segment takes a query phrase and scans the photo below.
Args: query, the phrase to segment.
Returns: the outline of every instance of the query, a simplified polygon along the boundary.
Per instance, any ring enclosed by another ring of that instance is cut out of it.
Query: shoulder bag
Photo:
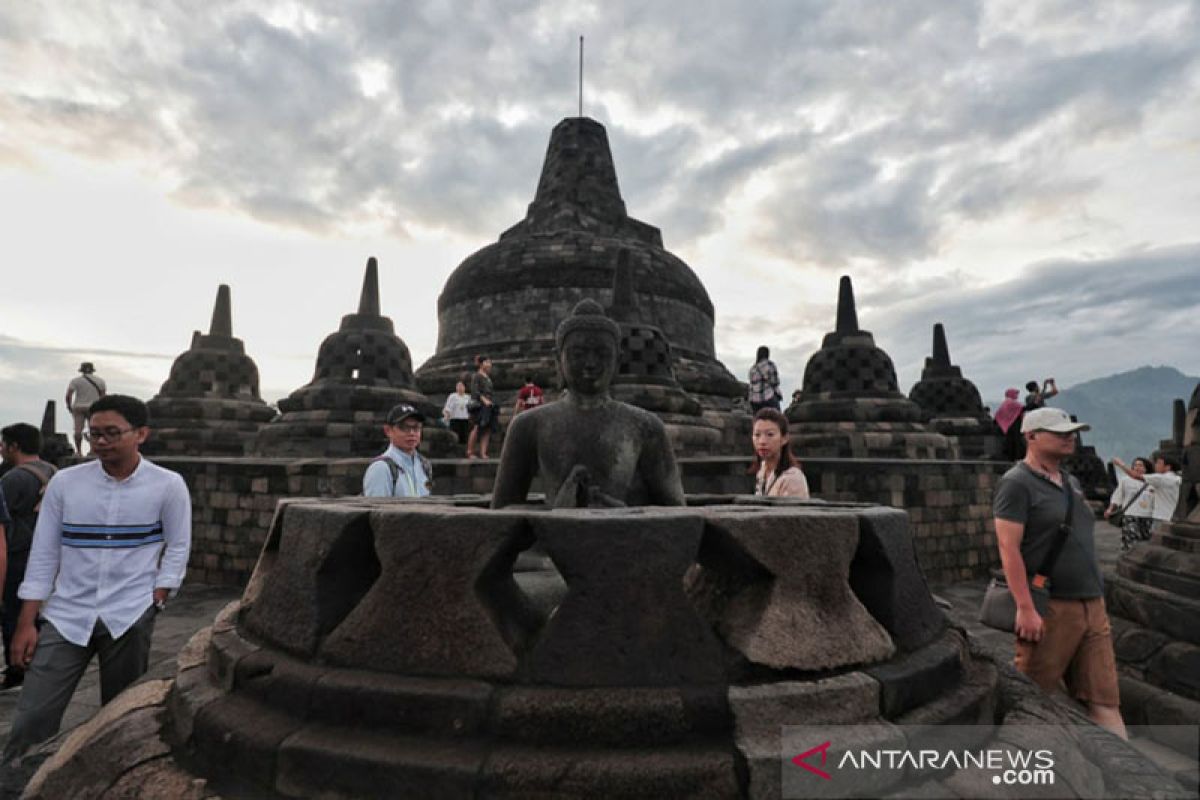
[[[1061,473],[1064,490],[1067,495],[1067,510],[1065,520],[1059,527],[1054,540],[1037,571],[1029,581],[1029,590],[1036,609],[1041,616],[1045,616],[1049,608],[1049,591],[1046,585],[1072,528],[1074,491],[1068,474]],[[979,619],[985,625],[1003,631],[1011,632],[1015,631],[1016,603],[1005,577],[1001,574],[994,574],[984,596]]]
[[[1147,488],[1148,484],[1143,481],[1141,486],[1129,502],[1128,502],[1118,511],[1110,515],[1108,522],[1115,527],[1122,528],[1124,517],[1129,508],[1136,502],[1138,498]]]

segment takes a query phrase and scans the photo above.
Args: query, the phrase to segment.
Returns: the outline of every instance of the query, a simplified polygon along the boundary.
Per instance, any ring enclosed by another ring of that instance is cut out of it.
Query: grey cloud
[[[766,169],[777,187],[761,209],[760,241],[776,253],[837,266],[859,258],[892,263],[935,253],[947,226],[960,218],[982,219],[1011,210],[1046,192],[1086,198],[1103,176],[1064,176],[1059,165],[1065,152],[1098,136],[1130,136],[1165,98],[1182,105],[1196,100],[1186,77],[1200,49],[1194,5],[1174,32],[1135,32],[1117,46],[1087,36],[1105,10],[1090,6],[1032,11],[1031,27],[1068,31],[1049,55],[1035,56],[1017,33],[991,37],[981,2],[760,2],[731,7],[715,0],[690,4],[686,13],[662,4],[505,3],[401,4],[363,1],[351,4],[301,3],[318,21],[311,29],[289,30],[268,24],[251,4],[224,4],[198,15],[190,4],[111,5],[91,12],[64,7],[53,12],[69,25],[106,27],[112,35],[80,45],[51,39],[52,26],[9,10],[23,30],[38,48],[71,50],[60,84],[103,89],[105,103],[83,94],[34,97],[20,87],[32,77],[9,68],[0,106],[19,137],[105,158],[136,156],[169,173],[187,202],[237,208],[260,219],[322,231],[363,222],[444,227],[488,241],[519,217],[532,194],[548,129],[574,106],[575,34],[588,34],[589,112],[608,122],[629,209],[678,245],[721,228],[721,203]],[[678,122],[652,135],[636,136],[637,120],[608,119],[604,96],[619,97],[639,115],[669,109]],[[387,66],[380,95],[364,97],[356,70],[365,61]],[[516,106],[529,116],[501,121]]]

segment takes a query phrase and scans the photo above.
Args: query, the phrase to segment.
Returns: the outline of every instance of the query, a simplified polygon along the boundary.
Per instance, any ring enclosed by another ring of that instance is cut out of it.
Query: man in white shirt
[[[88,418],[88,410],[92,403],[106,395],[106,385],[103,379],[96,375],[94,365],[90,362],[83,362],[79,369],[80,375],[70,381],[65,398],[66,408],[72,413],[74,424],[74,443],[77,456],[82,454],[82,433]]]
[[[107,703],[146,672],[155,617],[182,582],[189,556],[191,536],[191,502],[182,477],[142,458],[137,448],[149,435],[147,406],[136,398],[110,394],[91,405],[87,436],[98,459],[59,471],[47,485],[39,513],[25,576],[18,593],[23,603],[11,647],[13,661],[27,670],[3,758],[6,764],[57,732],[66,707],[93,654],[100,653],[101,703]]]
[[[1143,481],[1149,486],[1153,493],[1153,517],[1155,521],[1169,521],[1172,517],[1178,502],[1182,479],[1180,473],[1180,464],[1174,457],[1154,454],[1154,472],[1139,477],[1134,471],[1118,458],[1114,458],[1113,464],[1134,480]]]
[[[369,497],[427,497],[432,491],[432,469],[430,463],[417,449],[421,440],[425,416],[410,404],[403,403],[397,405],[390,410],[383,429],[390,443],[388,449],[375,459],[365,472],[363,480],[363,494]]]

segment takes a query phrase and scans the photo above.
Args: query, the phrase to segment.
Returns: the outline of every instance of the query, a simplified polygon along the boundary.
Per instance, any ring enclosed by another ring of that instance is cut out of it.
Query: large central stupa
[[[618,252],[628,250],[640,306],[649,323],[661,329],[670,343],[674,369],[680,385],[707,410],[727,410],[744,389],[714,355],[714,307],[702,283],[688,265],[665,249],[659,229],[628,216],[621,196],[604,126],[583,117],[563,119],[553,130],[535,197],[524,220],[502,233],[498,241],[472,254],[450,275],[438,300],[439,332],[437,352],[416,372],[423,391],[437,397],[453,391],[456,380],[472,368],[476,354],[492,357],[497,394],[505,395],[519,388],[527,374],[549,389],[558,387],[553,332],[577,302],[588,297],[610,307]]]

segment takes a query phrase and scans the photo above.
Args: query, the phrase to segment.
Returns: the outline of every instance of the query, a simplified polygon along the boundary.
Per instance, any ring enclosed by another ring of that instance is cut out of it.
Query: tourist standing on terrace
[[[544,401],[544,393],[542,389],[536,385],[533,376],[526,376],[523,387],[519,390],[516,401],[514,411],[514,416],[526,410],[540,406]]]
[[[1138,456],[1133,460],[1129,475],[1118,475],[1117,486],[1110,498],[1110,504],[1104,511],[1104,519],[1110,519],[1114,513],[1121,512],[1120,523],[1122,535],[1121,551],[1129,550],[1135,542],[1149,540],[1154,520],[1154,491],[1141,477],[1153,468],[1149,460]]]
[[[383,430],[390,443],[388,449],[371,463],[363,476],[363,494],[369,497],[423,497],[431,494],[433,470],[430,463],[418,450],[422,438],[424,415],[411,404],[402,403],[395,406],[389,411]]]
[[[1021,424],[1027,447],[1025,458],[1009,469],[997,484],[993,504],[995,528],[1005,577],[1016,605],[1015,632],[1017,636],[1015,666],[1047,692],[1053,692],[1064,679],[1069,693],[1087,706],[1088,716],[1096,723],[1125,738],[1125,727],[1119,711],[1119,691],[1110,625],[1103,599],[1103,583],[1096,557],[1093,533],[1093,516],[1077,480],[1065,473],[1060,464],[1075,451],[1078,431],[1090,429],[1087,424],[1072,422],[1067,412],[1052,407],[1027,411]],[[1048,604],[1044,618],[1035,605],[1030,580],[1060,538],[1063,544],[1049,571]]]
[[[1,689],[12,689],[23,682],[23,667],[12,663],[11,644],[15,631],[21,604],[17,591],[23,581],[39,510],[45,488],[56,471],[55,467],[39,458],[42,442],[40,430],[29,423],[17,423],[0,429],[0,455],[11,468],[0,477],[0,492],[7,502],[12,521],[6,531],[7,561],[3,585],[3,607],[0,614],[6,669]]]
[[[477,370],[471,381],[471,397],[469,405],[471,428],[467,443],[467,458],[474,458],[477,443],[480,457],[487,459],[490,438],[492,433],[498,430],[498,411],[494,404],[493,396],[494,390],[491,378],[492,360],[486,356],[480,355],[476,357]]]
[[[1045,407],[1045,401],[1055,396],[1059,393],[1054,378],[1047,378],[1039,387],[1036,381],[1031,381],[1026,384],[1026,389],[1028,393],[1025,400],[1025,410],[1028,411]]]
[[[1019,401],[1019,391],[1015,388],[1008,388],[1005,393],[1005,399],[993,417],[1004,435],[1004,455],[1007,460],[1016,461],[1024,457],[1025,452],[1024,439],[1020,432],[1020,422],[1026,407]]]
[[[74,442],[76,454],[82,456],[82,433],[88,417],[88,410],[91,404],[106,395],[106,385],[104,380],[95,374],[94,365],[90,362],[83,362],[78,371],[82,374],[71,380],[66,391],[65,402],[66,408],[73,414],[74,428]]]
[[[764,408],[772,408],[778,410],[781,404],[782,397],[778,372],[774,362],[770,360],[769,347],[761,346],[757,349],[756,362],[749,372],[749,388],[748,399],[752,409],[755,413]]]
[[[467,392],[465,383],[461,380],[456,383],[455,392],[448,395],[443,408],[443,416],[450,428],[457,436],[460,444],[465,444],[468,439],[470,424],[468,405],[471,397]]]
[[[809,490],[806,478],[791,451],[787,418],[776,409],[767,408],[756,412],[752,432],[752,441],[755,453],[755,459],[750,471],[755,477],[755,495],[770,497],[795,497],[805,499],[809,497]]]
[[[1169,521],[1172,517],[1178,502],[1182,478],[1180,474],[1181,466],[1176,458],[1154,454],[1153,472],[1145,472],[1140,475],[1118,458],[1113,458],[1113,464],[1125,474],[1134,480],[1148,485],[1153,493],[1153,509],[1152,514],[1155,521]]]
[[[189,557],[191,537],[191,502],[182,477],[141,457],[138,446],[149,436],[147,407],[138,398],[110,394],[91,405],[87,436],[98,459],[64,469],[51,478],[43,497],[24,580],[18,591],[23,603],[12,643],[12,660],[27,671],[3,757],[5,764],[58,731],[64,711],[93,654],[99,653],[101,702],[106,704],[147,671],[153,627],[169,596],[180,587]]]

